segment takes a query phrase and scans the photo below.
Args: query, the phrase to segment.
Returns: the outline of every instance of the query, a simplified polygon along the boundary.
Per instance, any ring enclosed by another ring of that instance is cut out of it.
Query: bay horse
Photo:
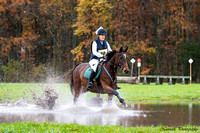
[[[74,103],[76,103],[78,98],[82,92],[83,93],[84,93],[88,91],[95,93],[99,93],[101,91],[102,94],[108,94],[108,101],[111,101],[114,94],[117,97],[122,104],[122,106],[126,106],[126,104],[124,100],[119,94],[116,90],[117,80],[117,74],[118,68],[121,68],[123,71],[123,73],[127,73],[129,72],[129,68],[127,62],[126,53],[128,49],[128,47],[124,50],[122,46],[119,51],[114,50],[107,54],[107,61],[103,62],[101,72],[98,79],[97,80],[93,82],[93,86],[92,89],[88,90],[87,91],[87,87],[88,79],[84,78],[84,74],[86,70],[90,67],[89,63],[81,63],[77,64],[74,68],[68,71],[68,75],[69,73],[71,77],[71,81],[70,85],[71,91],[74,97]]]

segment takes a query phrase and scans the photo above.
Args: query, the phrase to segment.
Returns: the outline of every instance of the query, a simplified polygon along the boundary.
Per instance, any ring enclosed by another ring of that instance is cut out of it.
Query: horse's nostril
[[[130,71],[125,70],[124,69],[124,73],[126,74]]]

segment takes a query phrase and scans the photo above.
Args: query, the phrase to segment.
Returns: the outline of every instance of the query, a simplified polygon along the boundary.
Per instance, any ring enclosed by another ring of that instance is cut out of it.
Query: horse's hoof
[[[122,103],[122,107],[125,108],[127,108],[128,107],[126,103]]]

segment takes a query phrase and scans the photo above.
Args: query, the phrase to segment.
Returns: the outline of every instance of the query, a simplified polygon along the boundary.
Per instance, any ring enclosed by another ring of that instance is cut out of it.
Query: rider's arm
[[[92,44],[92,53],[99,58],[102,57],[103,57],[103,55],[97,52],[97,44],[95,40]]]
[[[107,41],[107,49],[108,51],[107,52],[113,51],[112,50],[109,43]]]

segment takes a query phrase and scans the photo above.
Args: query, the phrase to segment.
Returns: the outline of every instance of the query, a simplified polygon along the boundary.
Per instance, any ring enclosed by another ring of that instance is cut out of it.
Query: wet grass
[[[186,103],[190,102],[195,103],[199,103],[200,99],[200,84],[184,85],[179,84],[173,85],[164,84],[162,85],[141,85],[143,84],[136,85],[120,83],[118,84],[122,89],[118,90],[118,91],[123,98],[124,98],[127,103],[159,103],[161,104],[166,103]],[[52,87],[53,88],[60,94],[59,96],[61,99],[67,97],[71,99],[73,99],[73,97],[70,91],[69,85],[60,83],[54,84],[48,84],[28,83],[0,83],[0,102],[10,101],[14,101],[18,99],[24,94],[25,99],[30,100],[28,101],[32,100],[32,93],[30,93],[30,90],[34,91],[38,95],[42,94],[44,88],[48,86]],[[92,93],[87,93],[89,98],[96,95]],[[106,98],[107,100],[107,95],[100,95]]]
[[[103,126],[95,125],[87,126],[75,124],[63,124],[53,123],[49,123],[43,122],[45,123],[24,122],[20,122],[18,123],[1,123],[0,126],[0,132],[7,132],[12,133],[10,132],[21,133],[27,132],[32,133],[59,133],[72,132],[74,133],[79,132],[83,132],[102,133],[125,133],[138,132],[142,133],[163,132],[178,132],[182,133],[195,132],[200,132],[200,127],[192,126],[189,125],[180,127],[168,127],[162,126],[152,127],[154,126],[146,127],[132,127],[112,126]]]

